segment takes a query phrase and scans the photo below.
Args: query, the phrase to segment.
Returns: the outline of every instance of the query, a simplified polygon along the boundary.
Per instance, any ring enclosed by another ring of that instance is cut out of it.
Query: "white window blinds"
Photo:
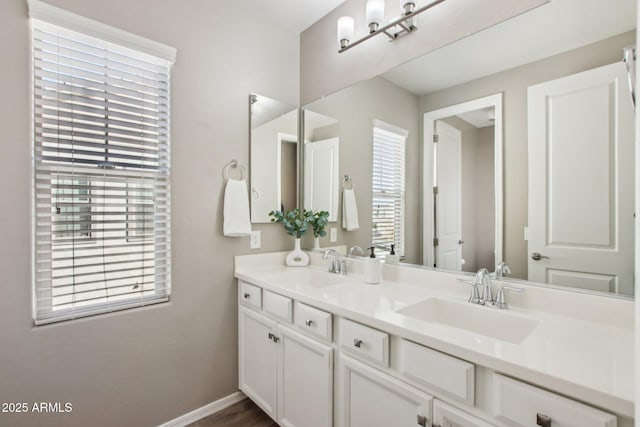
[[[372,245],[389,248],[391,244],[395,244],[395,252],[400,256],[404,256],[405,250],[405,146],[407,135],[406,131],[376,120],[373,129],[372,199]]]
[[[34,176],[34,316],[36,325],[166,301],[170,293],[169,82],[170,61],[45,22],[33,18]]]

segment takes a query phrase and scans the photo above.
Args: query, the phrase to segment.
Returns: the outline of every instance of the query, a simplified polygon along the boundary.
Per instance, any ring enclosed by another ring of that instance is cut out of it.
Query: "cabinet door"
[[[239,307],[239,388],[273,418],[276,419],[277,387],[277,344],[273,338],[275,330],[275,322],[247,308]]]
[[[444,403],[436,399],[433,404],[433,427],[492,427],[492,425],[482,420]]]
[[[431,426],[432,420],[432,403],[433,397],[397,379],[346,356],[340,356],[340,387],[341,391],[339,419],[342,427],[402,427]]]
[[[333,349],[312,339],[302,335],[286,327],[279,325],[279,365],[281,374],[279,378],[278,419],[281,426],[288,427],[330,427],[333,423]]]

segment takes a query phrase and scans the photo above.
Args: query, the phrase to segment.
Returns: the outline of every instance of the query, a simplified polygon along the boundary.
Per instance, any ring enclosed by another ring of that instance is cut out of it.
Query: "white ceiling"
[[[570,50],[634,29],[636,25],[636,0],[552,0],[550,3],[416,59],[383,74],[385,78],[417,95],[429,93],[522,65]]]
[[[249,0],[249,6],[261,11],[264,16],[271,21],[287,29],[296,33],[300,33],[313,24],[346,0]]]

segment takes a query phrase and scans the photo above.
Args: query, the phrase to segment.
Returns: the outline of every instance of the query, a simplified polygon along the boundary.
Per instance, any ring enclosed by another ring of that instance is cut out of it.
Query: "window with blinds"
[[[34,162],[34,316],[36,325],[167,301],[170,293],[169,78],[171,61],[44,21],[32,18],[33,38]]]
[[[405,252],[405,147],[408,134],[407,131],[375,119],[373,129],[372,195],[372,245],[380,247],[390,248],[391,243],[395,245],[395,253],[402,257]]]

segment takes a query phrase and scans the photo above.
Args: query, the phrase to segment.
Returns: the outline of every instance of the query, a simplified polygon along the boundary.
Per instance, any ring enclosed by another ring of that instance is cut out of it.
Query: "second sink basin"
[[[400,314],[426,322],[441,324],[515,344],[521,343],[539,325],[536,320],[506,311],[466,303],[462,303],[436,298],[431,298],[395,311]]]

